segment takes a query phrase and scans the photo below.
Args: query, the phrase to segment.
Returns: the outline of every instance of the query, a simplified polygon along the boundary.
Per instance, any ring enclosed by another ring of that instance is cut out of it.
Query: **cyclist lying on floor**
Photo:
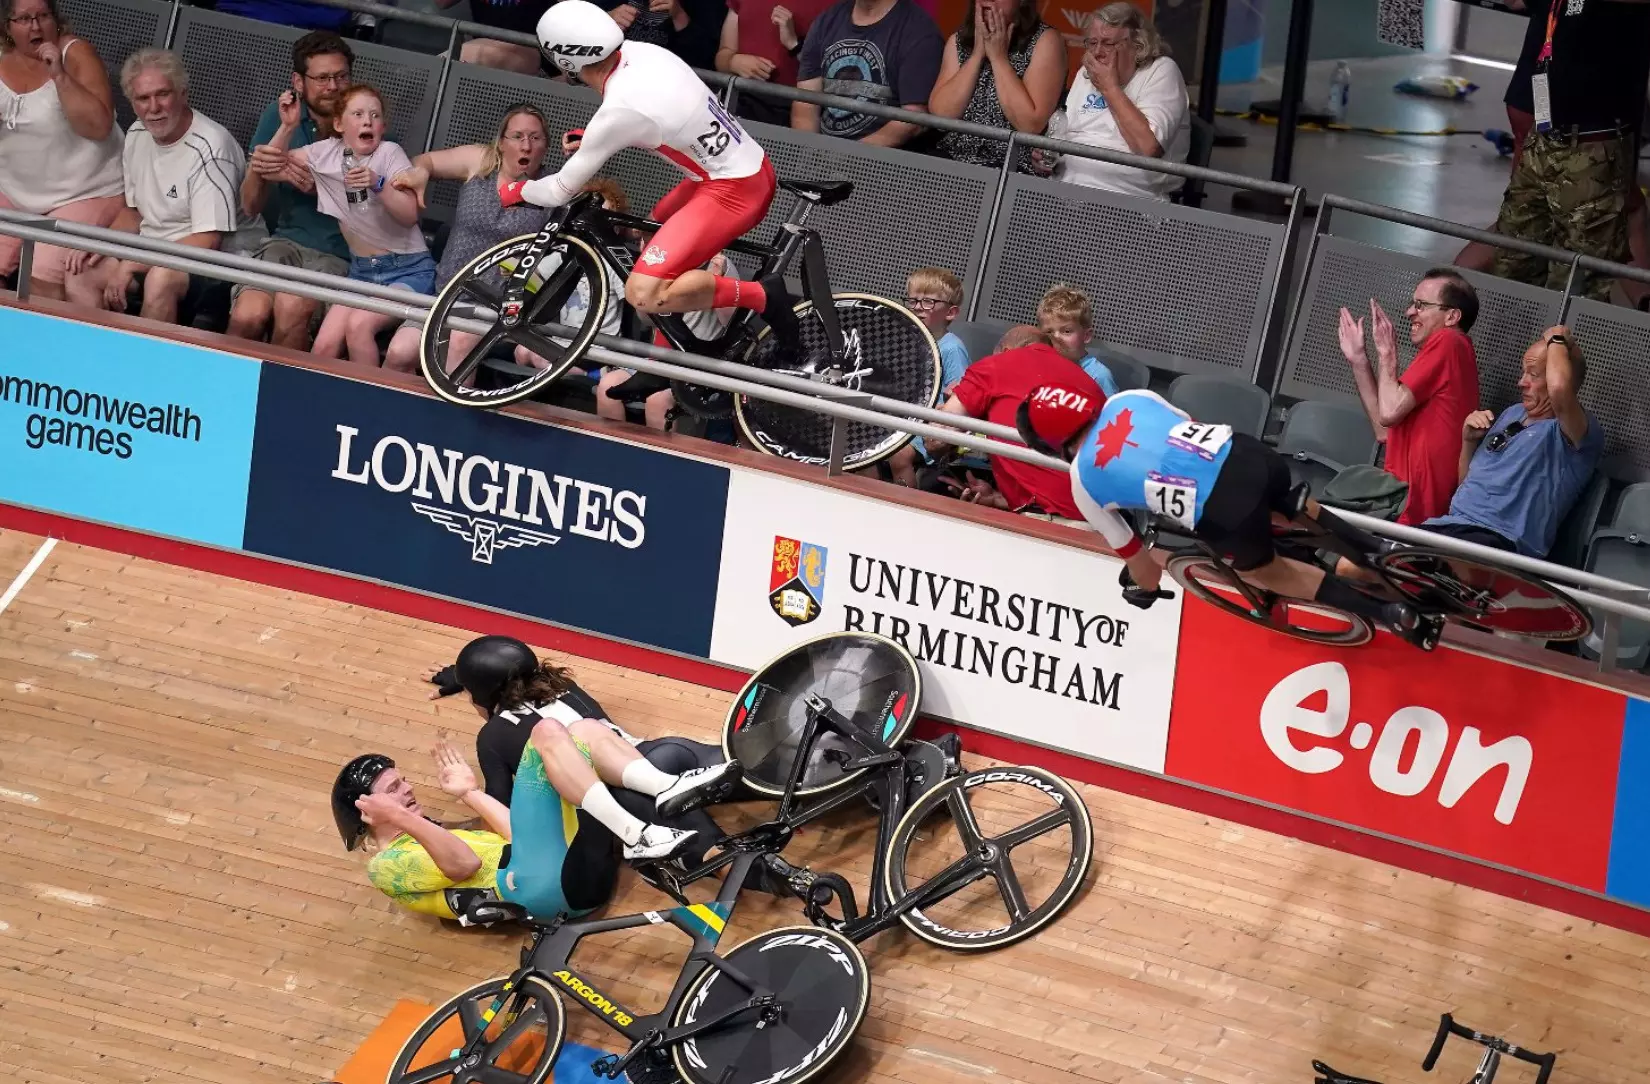
[[[427,817],[412,788],[389,757],[368,753],[349,762],[339,774],[332,793],[333,814],[346,848],[353,851],[370,837],[374,851],[367,872],[373,885],[409,910],[450,920],[461,916],[475,896],[516,901],[535,915],[585,914],[609,900],[615,887],[620,862],[618,840],[596,818],[566,802],[549,781],[542,756],[534,745],[526,742],[518,769],[513,806],[507,806],[478,787],[474,771],[451,743],[442,738],[434,750],[441,790],[463,802],[488,825],[485,830],[449,829]],[[692,825],[680,854],[691,862],[703,861],[704,851],[723,837],[707,814],[689,809],[676,815]],[[614,797],[634,814],[655,803],[649,797],[622,789]],[[666,738],[660,745],[661,759],[680,755],[680,748]],[[582,741],[572,740],[581,758],[599,759]],[[701,788],[696,798],[714,796],[713,788]]]
[[[1016,427],[1029,447],[1070,463],[1073,498],[1086,519],[1126,563],[1122,576],[1125,600],[1143,609],[1171,593],[1160,589],[1162,570],[1120,511],[1140,509],[1168,521],[1213,547],[1246,582],[1278,596],[1316,601],[1374,620],[1407,641],[1428,650],[1436,645],[1444,621],[1440,615],[1423,615],[1407,603],[1378,601],[1318,566],[1278,556],[1273,541],[1273,520],[1317,521],[1320,505],[1295,489],[1286,459],[1257,439],[1223,425],[1199,423],[1151,391],[1131,390],[1106,398],[1065,385],[1046,384],[1034,390],[1019,407]]]

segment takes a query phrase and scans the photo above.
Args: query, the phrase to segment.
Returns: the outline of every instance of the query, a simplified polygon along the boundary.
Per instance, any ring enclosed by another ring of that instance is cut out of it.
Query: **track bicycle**
[[[937,744],[905,739],[919,706],[920,679],[915,662],[897,643],[867,633],[836,633],[803,642],[759,671],[736,698],[725,728],[725,743],[761,756],[745,778],[760,793],[778,793],[781,811],[771,820],[719,841],[719,853],[694,870],[660,863],[638,868],[649,881],[676,897],[677,908],[615,918],[571,921],[527,915],[520,906],[482,898],[469,906],[463,921],[470,925],[522,920],[533,933],[515,973],[474,986],[438,1009],[410,1036],[388,1075],[388,1084],[543,1084],[566,1030],[560,996],[567,996],[631,1041],[628,1051],[600,1058],[592,1069],[610,1079],[629,1072],[633,1081],[683,1078],[691,1084],[748,1084],[809,1079],[845,1050],[863,1018],[870,988],[858,942],[901,922],[931,944],[962,950],[987,950],[1023,940],[1053,920],[1075,896],[1092,860],[1092,822],[1080,798],[1065,780],[1036,768],[997,768],[951,774],[946,755]],[[603,992],[601,984],[568,964],[582,938],[649,924],[671,924],[694,940],[664,1008],[643,1017]],[[860,917],[845,879],[792,866],[778,856],[798,828],[861,796],[874,800],[880,817],[870,910]],[[769,930],[720,955],[716,945],[755,869],[803,899],[811,925]],[[957,913],[942,910],[947,901],[989,880],[1010,920],[970,930],[961,921],[979,914],[979,900]],[[965,853],[919,880],[936,815],[952,814]],[[1011,859],[1064,829],[1066,838],[1037,846],[1031,879],[1053,870],[1051,889],[1029,894]],[[682,889],[717,872],[726,872],[714,902],[691,904]],[[1004,790],[1009,796],[989,803],[982,819],[975,800]],[[799,810],[797,798],[823,796]],[[825,912],[834,900],[843,910],[838,917]]]
[[[1448,1038],[1452,1035],[1468,1039],[1485,1047],[1473,1075],[1463,1084],[1493,1084],[1503,1056],[1525,1061],[1540,1067],[1534,1084],[1546,1084],[1556,1063],[1556,1053],[1538,1054],[1510,1043],[1501,1038],[1481,1033],[1457,1023],[1448,1012],[1442,1017],[1432,1045],[1422,1064],[1423,1070],[1429,1072],[1433,1070]],[[1376,1081],[1341,1073],[1322,1062],[1314,1060],[1312,1066],[1317,1076],[1314,1084],[1381,1084]]]
[[[1296,514],[1281,527],[1274,518],[1273,534],[1279,556],[1316,564],[1322,552],[1345,558],[1374,575],[1372,584],[1343,578],[1343,582],[1382,601],[1405,601],[1423,615],[1436,615],[1470,628],[1546,641],[1572,641],[1586,637],[1592,628],[1591,614],[1562,591],[1539,579],[1489,562],[1436,549],[1374,539],[1321,506],[1315,524],[1301,515],[1307,491],[1303,485],[1293,492]],[[1282,597],[1246,582],[1214,548],[1196,540],[1168,560],[1167,573],[1188,592],[1225,612],[1299,639],[1331,646],[1359,646],[1373,639],[1373,625],[1368,618],[1319,601]]]
[[[658,230],[659,222],[604,209],[599,194],[586,193],[552,214],[537,235],[523,235],[490,248],[465,265],[438,294],[424,328],[419,354],[423,376],[438,396],[462,406],[496,409],[540,393],[586,357],[610,306],[622,304],[609,285],[630,275],[637,259],[628,238]],[[720,335],[708,342],[692,333],[680,314],[656,314],[651,320],[670,346],[684,352],[738,362],[840,388],[876,394],[931,408],[941,394],[939,348],[923,323],[902,304],[866,293],[831,292],[821,236],[804,225],[814,208],[839,204],[852,193],[851,182],[780,181],[780,186],[797,200],[771,245],[736,240],[727,251],[759,258],[757,277],[785,274],[800,256],[802,299],[795,308],[801,327],[801,352],[790,358],[756,314],[740,308]],[[828,462],[833,420],[822,414],[637,372],[617,392],[623,400],[638,399],[669,387],[681,409],[703,417],[734,416],[745,439],[766,453],[806,463]],[[896,452],[911,435],[861,422],[845,422],[845,467],[867,467]],[[519,345],[547,363],[540,369],[489,355]],[[586,302],[579,323],[563,323],[564,307],[577,296]]]

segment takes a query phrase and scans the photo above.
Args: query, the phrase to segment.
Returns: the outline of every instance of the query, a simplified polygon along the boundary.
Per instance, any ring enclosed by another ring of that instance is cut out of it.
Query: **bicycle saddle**
[[[781,180],[779,186],[799,197],[821,206],[829,206],[846,200],[853,192],[853,182],[839,180],[833,181]]]

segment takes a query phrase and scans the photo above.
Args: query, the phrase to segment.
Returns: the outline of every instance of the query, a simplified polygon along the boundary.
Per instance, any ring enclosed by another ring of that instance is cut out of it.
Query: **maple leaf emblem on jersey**
[[[1138,447],[1137,443],[1127,439],[1133,432],[1132,411],[1125,408],[1112,420],[1101,427],[1097,435],[1095,458],[1095,465],[1103,469],[1122,454],[1125,446]]]

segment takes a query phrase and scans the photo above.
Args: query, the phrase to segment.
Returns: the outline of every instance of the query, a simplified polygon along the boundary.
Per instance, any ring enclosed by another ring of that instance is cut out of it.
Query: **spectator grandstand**
[[[834,286],[900,298],[912,260],[887,257],[919,250],[921,261],[960,271],[967,305],[952,330],[965,344],[994,343],[1006,326],[1037,321],[1039,300],[1052,282],[1066,282],[1088,297],[1097,334],[1083,355],[1105,359],[1124,388],[1148,383],[1200,417],[1228,412],[1275,441],[1297,402],[1321,400],[1356,408],[1359,394],[1336,335],[1340,308],[1368,311],[1370,299],[1401,313],[1432,262],[1335,234],[1330,226],[1347,215],[1368,216],[1466,240],[1495,241],[1481,230],[1324,193],[1314,225],[1296,242],[1305,193],[1299,188],[1210,170],[1195,137],[1187,164],[800,90],[758,78],[707,71],[701,75],[729,98],[840,107],[1004,146],[996,169],[927,153],[756,122],[750,126],[782,176],[840,177],[855,183],[853,199],[818,211],[810,222],[826,237]],[[1590,560],[1590,540],[1610,519],[1616,491],[1650,473],[1650,417],[1640,372],[1650,349],[1650,316],[1587,297],[1467,271],[1481,308],[1475,328],[1481,408],[1498,412],[1516,401],[1521,356],[1543,329],[1562,324],[1586,347],[1587,375],[1580,401],[1605,434],[1604,460],[1557,533],[1549,559],[1580,568]],[[435,148],[490,143],[510,105],[530,102],[549,124],[546,170],[560,164],[559,133],[587,121],[598,101],[590,90],[538,75],[463,62],[454,46],[469,38],[530,45],[528,35],[350,0],[327,0],[331,6],[378,17],[380,40],[353,40],[353,80],[379,87],[389,108],[387,136],[414,158]],[[292,46],[306,30],[163,0],[63,0],[60,10],[113,74],[139,48],[170,48],[188,68],[190,101],[249,151],[270,91],[290,83]],[[1020,172],[1021,151],[1036,148],[1163,177],[1168,202]],[[1204,208],[1177,190],[1184,181],[1283,195],[1292,207],[1286,220],[1245,217]],[[608,168],[639,210],[650,207],[677,179],[660,159],[626,150]],[[458,203],[459,181],[430,179],[422,227],[438,259]],[[1534,244],[1506,241],[1506,247],[1594,272],[1650,281],[1650,274]],[[1297,426],[1289,450],[1348,466],[1344,432],[1313,440]],[[588,381],[556,392],[561,404],[595,408]],[[783,197],[753,236],[766,238],[789,208]],[[428,31],[427,41],[385,32],[395,22]],[[134,115],[117,88],[114,113],[124,128]],[[1352,442],[1379,457],[1379,442],[1361,431]],[[1415,347],[1399,338],[1399,368],[1408,367]]]

